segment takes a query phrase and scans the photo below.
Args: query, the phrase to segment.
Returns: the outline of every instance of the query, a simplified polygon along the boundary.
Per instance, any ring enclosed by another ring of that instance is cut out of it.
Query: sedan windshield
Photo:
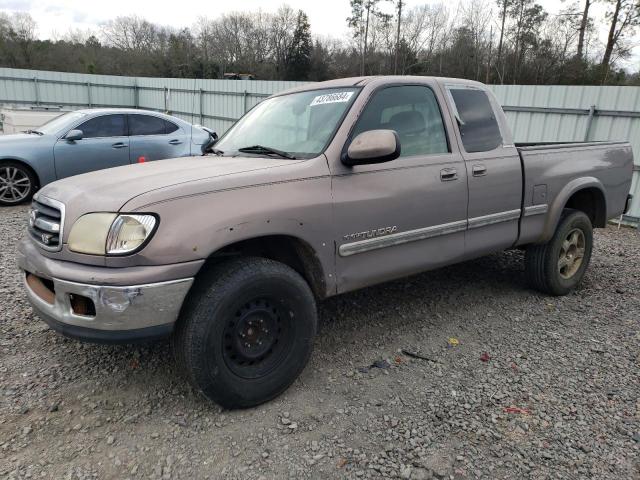
[[[234,155],[245,153],[267,156],[276,155],[288,158],[312,158],[323,152],[338,127],[343,116],[355,99],[357,88],[332,88],[288,94],[268,99],[259,104],[242,118],[216,143],[215,148],[226,155]]]
[[[69,112],[54,118],[35,130],[44,134],[54,134],[65,128],[67,126],[71,126],[72,123],[86,115],[84,113],[76,112]]]

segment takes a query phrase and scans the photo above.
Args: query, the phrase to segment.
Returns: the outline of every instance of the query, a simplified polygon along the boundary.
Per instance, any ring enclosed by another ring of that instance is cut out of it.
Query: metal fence
[[[495,85],[490,87],[503,107],[512,130],[516,142],[592,141],[603,140],[619,140],[630,141],[633,148],[635,164],[631,191],[634,197],[627,220],[637,224],[640,216],[640,87],[620,86],[543,86]]]
[[[193,123],[199,123],[222,133],[249,109],[271,94],[306,83],[304,82],[236,80],[155,78],[81,74],[0,68],[0,104],[46,108],[128,107],[167,112]]]
[[[200,123],[222,133],[249,109],[271,94],[306,83],[304,82],[240,80],[210,80],[109,76],[0,68],[0,104],[48,108],[129,107],[167,112],[194,123]],[[640,216],[640,87],[586,86],[543,86],[496,85],[490,86],[503,106],[516,142],[611,140],[631,141],[636,156],[632,192],[634,196],[629,220],[636,221]]]

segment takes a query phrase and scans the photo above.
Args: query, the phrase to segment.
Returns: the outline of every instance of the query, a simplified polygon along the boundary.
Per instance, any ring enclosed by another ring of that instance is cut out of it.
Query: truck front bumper
[[[69,337],[96,343],[131,343],[165,336],[170,334],[177,319],[183,302],[193,282],[193,277],[131,285],[110,285],[89,283],[82,278],[62,279],[55,276],[56,264],[66,263],[41,256],[36,246],[25,244],[31,241],[26,239],[19,247],[18,264],[24,274],[23,281],[28,298],[36,313],[53,329]],[[104,267],[92,267],[106,275],[111,270]],[[97,275],[90,275],[86,280],[93,279]],[[123,269],[117,269],[120,276]],[[139,277],[139,267],[135,276]]]

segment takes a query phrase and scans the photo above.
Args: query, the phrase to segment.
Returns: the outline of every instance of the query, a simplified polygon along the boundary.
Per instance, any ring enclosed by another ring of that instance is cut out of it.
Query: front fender
[[[30,167],[35,173],[38,179],[40,188],[57,179],[55,169],[53,155],[53,145],[47,142],[40,140],[29,147],[22,145],[18,146],[14,145],[8,149],[5,145],[0,145],[0,162],[4,160],[20,162]]]

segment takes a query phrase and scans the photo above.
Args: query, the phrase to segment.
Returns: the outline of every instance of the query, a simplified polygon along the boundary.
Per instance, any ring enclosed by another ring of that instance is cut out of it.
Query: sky
[[[38,34],[40,38],[54,38],[62,36],[72,29],[97,30],[101,24],[117,16],[130,15],[138,15],[154,23],[176,27],[191,27],[199,15],[213,18],[225,12],[243,10],[262,10],[266,12],[272,12],[285,2],[295,9],[302,9],[309,15],[313,35],[340,37],[348,35],[346,19],[349,14],[349,0],[247,0],[225,1],[180,0],[179,5],[169,0],[109,0],[105,1],[85,0],[0,0],[0,10],[7,12],[16,11],[28,11],[37,22],[39,27]],[[551,14],[557,13],[573,0],[537,0]],[[633,58],[624,65],[636,71],[640,58],[640,48],[635,48]],[[407,8],[426,3],[438,3],[443,0],[406,0]],[[602,19],[606,6],[599,2],[591,8],[596,16]],[[602,22],[598,25],[601,39],[606,38],[607,26]],[[444,0],[449,5],[455,5],[458,0]],[[485,0],[494,6],[495,0]],[[574,0],[580,3],[584,0]],[[391,8],[390,2],[387,8]]]

